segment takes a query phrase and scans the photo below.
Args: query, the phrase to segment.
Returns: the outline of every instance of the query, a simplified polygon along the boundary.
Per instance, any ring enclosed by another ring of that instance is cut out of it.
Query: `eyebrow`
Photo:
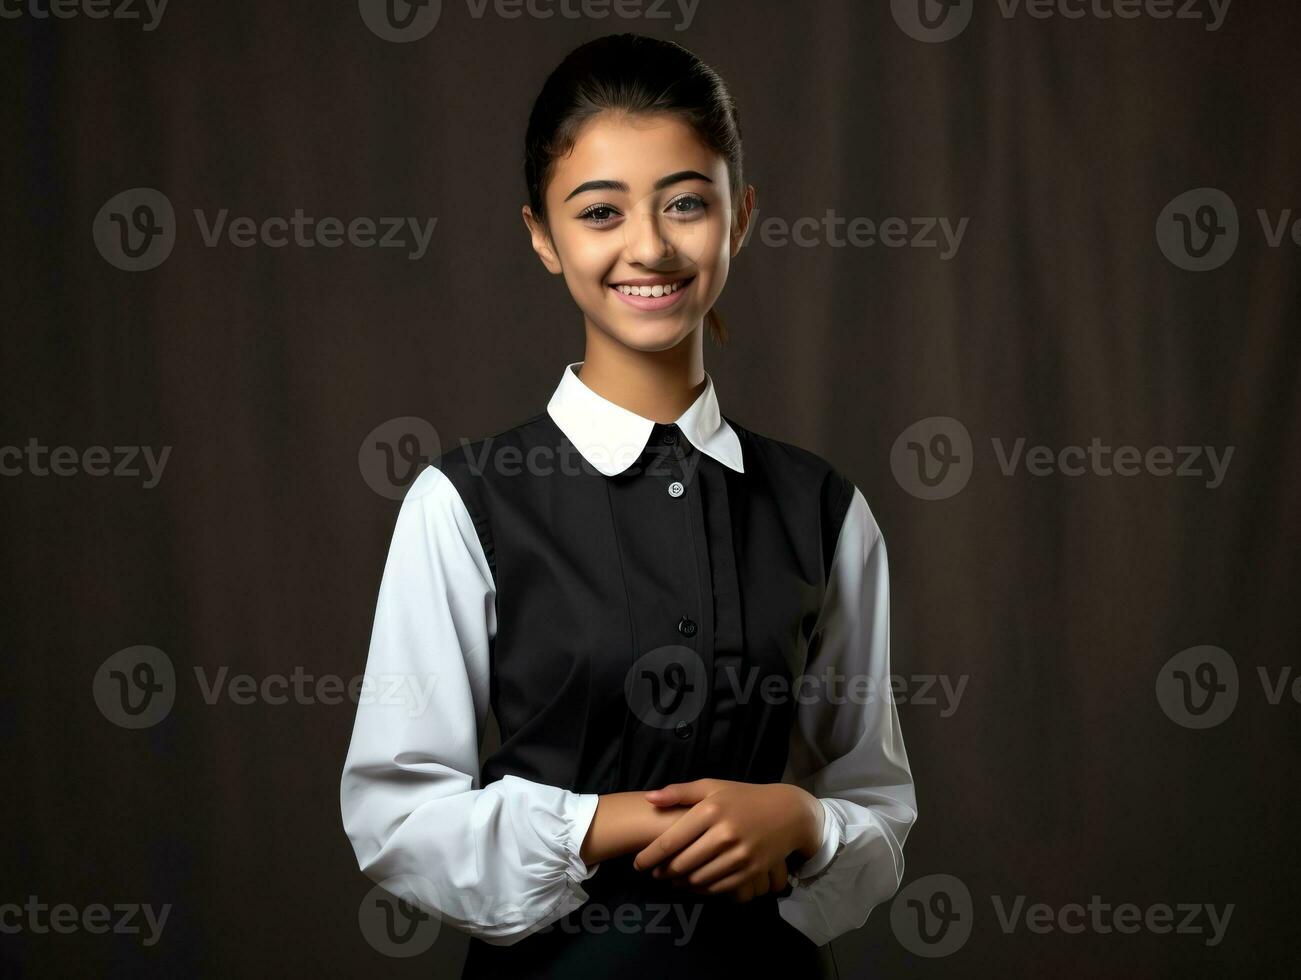
[[[565,202],[580,194],[596,190],[610,190],[625,193],[629,192],[629,187],[625,182],[616,180],[590,180],[579,185],[565,198]],[[657,191],[676,183],[688,180],[701,180],[713,184],[712,179],[694,170],[684,170],[663,177],[656,181],[653,189]]]

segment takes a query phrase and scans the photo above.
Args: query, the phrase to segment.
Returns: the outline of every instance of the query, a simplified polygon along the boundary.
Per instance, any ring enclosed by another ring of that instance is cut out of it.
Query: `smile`
[[[695,275],[677,280],[662,279],[658,281],[638,283],[622,283],[610,284],[610,288],[625,302],[636,308],[644,310],[657,310],[667,308],[677,303],[686,289],[694,281]]]

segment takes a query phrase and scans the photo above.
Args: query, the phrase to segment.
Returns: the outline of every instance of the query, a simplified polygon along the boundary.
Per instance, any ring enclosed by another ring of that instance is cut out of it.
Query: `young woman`
[[[718,74],[675,43],[625,33],[583,44],[550,75],[534,105],[526,134],[527,228],[544,267],[563,279],[584,320],[585,358],[566,365],[545,410],[501,433],[445,453],[413,483],[400,509],[382,581],[366,671],[378,692],[404,678],[421,699],[361,699],[341,784],[342,817],[362,870],[394,893],[472,935],[463,977],[704,977],[789,969],[801,976],[836,976],[828,940],[856,927],[899,886],[903,845],[917,813],[911,773],[889,687],[889,602],[885,542],[861,491],[816,453],[765,437],[724,415],[703,361],[703,331],[726,340],[716,303],[753,211],[754,189],[744,183],[737,109]],[[480,764],[477,745],[490,706],[501,730],[501,747]]]

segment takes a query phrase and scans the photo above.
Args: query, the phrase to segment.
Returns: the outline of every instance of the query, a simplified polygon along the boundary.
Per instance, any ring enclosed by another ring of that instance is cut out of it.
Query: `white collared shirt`
[[[342,820],[365,873],[487,943],[511,945],[578,908],[589,896],[584,886],[602,865],[586,865],[579,854],[600,796],[506,771],[482,785],[478,747],[495,687],[492,651],[498,636],[498,576],[516,541],[502,538],[499,518],[445,456],[418,477],[401,505],[381,585],[365,673],[377,685],[391,676],[434,677],[429,697],[418,704],[360,703],[341,783]],[[839,695],[799,702],[788,730],[789,751],[781,781],[800,785],[820,801],[823,813],[821,845],[789,878],[791,892],[777,899],[781,917],[818,945],[862,925],[872,908],[894,895],[903,874],[903,845],[917,814],[913,782],[890,686],[888,566],[884,539],[861,491],[811,453],[745,431],[746,440],[721,416],[713,380],[670,427],[639,416],[598,395],[577,376],[575,363],[567,364],[545,415],[503,435],[557,431],[600,476],[631,488],[637,462],[658,432],[745,479],[820,479],[839,523],[823,547],[826,573],[801,653],[806,675],[840,677]],[[698,484],[685,473],[651,498],[660,507],[701,506]],[[678,626],[689,643],[701,636],[691,615],[710,627],[715,617],[707,610],[685,614]],[[811,492],[788,490],[790,514],[819,513]],[[677,723],[688,740],[705,738],[706,709],[698,727]],[[741,479],[710,469],[719,486]],[[783,502],[762,498],[765,503],[784,521]],[[547,514],[574,495],[567,491],[549,502]],[[531,748],[521,735],[515,743],[524,759]],[[679,523],[670,522],[653,533],[670,534]]]

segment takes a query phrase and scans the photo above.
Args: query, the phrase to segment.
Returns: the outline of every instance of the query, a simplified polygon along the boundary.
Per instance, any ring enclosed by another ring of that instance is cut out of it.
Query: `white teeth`
[[[665,285],[659,284],[652,286],[640,286],[618,285],[619,291],[625,295],[647,297],[660,297],[677,291],[685,284],[685,280]]]

